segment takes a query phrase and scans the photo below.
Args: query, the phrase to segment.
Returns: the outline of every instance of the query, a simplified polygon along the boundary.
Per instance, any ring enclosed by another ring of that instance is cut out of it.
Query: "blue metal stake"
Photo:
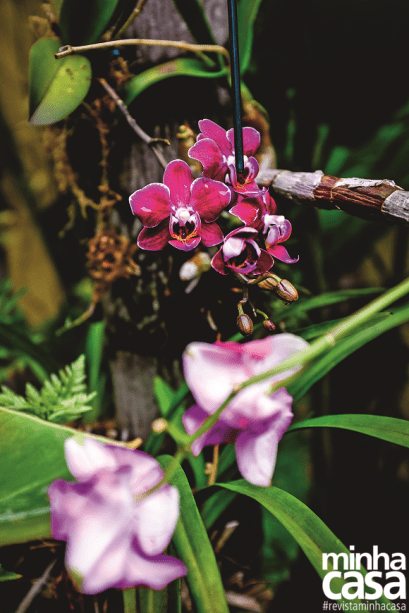
[[[237,176],[238,180],[243,179],[244,175],[243,141],[242,122],[241,96],[240,89],[240,72],[239,53],[238,36],[237,17],[236,0],[227,0],[228,6],[229,30],[231,65],[231,74],[233,105],[234,131],[235,149],[235,160]]]

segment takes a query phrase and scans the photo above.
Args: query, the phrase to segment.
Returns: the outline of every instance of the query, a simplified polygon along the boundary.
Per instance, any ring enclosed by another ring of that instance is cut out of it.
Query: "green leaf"
[[[154,67],[147,70],[134,77],[125,85],[123,99],[127,106],[139,95],[146,89],[152,85],[170,77],[179,76],[187,76],[203,78],[219,78],[227,74],[226,68],[217,72],[212,72],[204,62],[194,58],[178,58]],[[180,92],[181,97],[184,94]]]
[[[60,13],[60,20],[61,36],[64,44],[68,44],[74,46],[91,44],[96,42],[100,36],[106,29],[116,11],[117,6],[122,0],[80,0],[64,0]]]
[[[287,389],[292,396],[296,400],[302,397],[314,383],[320,379],[340,362],[355,351],[381,334],[409,320],[409,304],[396,309],[387,317],[380,319],[377,313],[373,319],[369,319],[364,328],[337,341],[334,347],[329,350],[321,357],[306,366],[295,376],[293,381],[288,385]]]
[[[291,425],[287,432],[314,427],[325,427],[338,428],[355,431],[406,447],[409,447],[409,422],[405,420],[391,417],[372,415],[350,414],[344,415],[335,415],[318,417],[305,420],[296,424]]]
[[[349,551],[343,544],[311,509],[292,495],[274,486],[265,488],[253,485],[243,479],[234,482],[223,484],[214,484],[228,490],[249,496],[258,502],[278,519],[299,544],[322,580],[328,572],[322,569],[322,553],[345,554],[349,555]],[[334,578],[331,583],[332,588],[334,592],[340,592],[345,582],[342,578]],[[388,604],[388,599],[383,597],[377,600]],[[332,570],[332,563],[328,561],[328,570]],[[362,569],[361,574],[367,574]],[[351,599],[345,602],[352,602]],[[340,561],[342,567],[342,557]]]
[[[55,39],[41,39],[34,44],[30,51],[29,79],[30,83],[30,116],[29,123],[33,125],[42,125],[54,123],[64,118],[77,108],[88,92],[91,82],[92,75],[90,62],[86,57],[79,55],[73,55],[60,59],[55,59],[54,54],[59,51],[60,43]]]
[[[22,577],[22,575],[17,574],[13,572],[5,571],[7,570],[3,569],[2,565],[0,563],[0,582],[17,579]]]
[[[170,480],[170,484],[178,488],[180,496],[180,517],[172,541],[178,556],[188,568],[186,579],[198,613],[225,613],[229,612],[221,579],[214,553],[198,510],[188,482],[184,472],[174,459],[168,456],[161,456],[157,459],[165,471],[172,463],[176,463],[176,469]]]
[[[137,590],[137,594],[139,605],[137,611],[141,613],[168,613],[167,602],[167,589],[159,590],[141,587]]]
[[[167,417],[174,401],[175,392],[159,375],[154,377],[153,385],[155,397],[158,403],[160,411],[162,417]]]
[[[240,0],[237,7],[238,29],[239,44],[240,64],[241,75],[245,73],[250,63],[254,31],[254,23],[262,0]]]
[[[89,327],[86,338],[85,347],[85,353],[88,370],[88,388],[91,393],[95,392],[96,396],[92,402],[92,409],[88,411],[83,421],[96,421],[100,415],[103,402],[103,398],[106,380],[104,373],[101,373],[101,367],[104,343],[105,341],[105,322],[93,322]]]
[[[218,44],[215,40],[210,26],[207,20],[203,6],[199,0],[173,0],[174,3],[177,9],[186,23],[192,35],[199,44]]]

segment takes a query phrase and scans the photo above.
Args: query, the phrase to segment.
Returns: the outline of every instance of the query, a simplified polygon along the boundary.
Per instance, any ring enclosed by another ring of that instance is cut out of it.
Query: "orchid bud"
[[[281,279],[276,288],[276,293],[277,297],[287,303],[292,303],[298,299],[298,293],[294,286],[286,279]]]
[[[277,328],[276,327],[273,321],[269,319],[265,319],[263,322],[263,327],[268,331],[273,331]]]
[[[257,284],[262,289],[269,291],[275,291],[278,284],[281,280],[278,276],[271,273],[268,276]]]
[[[242,335],[245,336],[252,334],[253,330],[253,322],[250,317],[246,314],[242,314],[238,316],[237,321],[237,325]]]

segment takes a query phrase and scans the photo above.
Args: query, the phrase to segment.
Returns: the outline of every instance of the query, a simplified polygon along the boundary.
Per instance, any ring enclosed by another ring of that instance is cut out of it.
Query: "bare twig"
[[[47,567],[44,572],[42,576],[34,582],[32,586],[26,595],[21,602],[15,613],[25,613],[25,612],[31,604],[35,597],[39,593],[43,586],[47,581],[52,570],[57,560],[55,558]]]
[[[277,193],[303,204],[325,209],[337,209],[362,218],[401,224],[409,224],[409,192],[405,191],[390,180],[384,179],[378,180],[355,178],[339,178],[325,174],[321,171],[309,172],[293,172],[286,170],[267,169],[260,172],[256,180],[259,185],[269,187]]]
[[[79,46],[73,46],[69,45],[61,47],[58,53],[54,54],[56,59],[62,58],[74,53],[88,52],[88,51],[114,47],[142,45],[155,46],[172,47],[197,53],[203,57],[203,53],[208,52],[214,52],[222,54],[226,59],[229,64],[230,60],[230,54],[224,47],[217,45],[205,45],[193,44],[182,41],[161,40],[153,39],[124,39],[122,40],[108,41],[94,44]]]
[[[107,92],[112,98],[125,117],[128,123],[137,135],[146,143],[150,146],[160,165],[165,169],[167,165],[167,163],[161,152],[157,150],[156,145],[159,143],[163,143],[169,146],[170,144],[167,139],[152,138],[137,124],[135,120],[130,114],[125,104],[112,87],[108,84],[106,80],[102,78],[97,79]]]
[[[119,38],[128,28],[133,22],[141,13],[147,1],[148,0],[139,0],[138,4],[137,5],[127,20],[120,29],[117,33],[116,36]]]

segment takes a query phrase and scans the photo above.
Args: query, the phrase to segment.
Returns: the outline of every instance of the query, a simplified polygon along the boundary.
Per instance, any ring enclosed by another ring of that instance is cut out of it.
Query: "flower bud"
[[[166,420],[162,418],[157,418],[159,419],[154,420],[151,425],[152,431],[158,434],[162,433],[162,432],[166,431],[168,424]]]
[[[237,325],[242,335],[245,336],[252,334],[253,330],[253,322],[250,317],[246,314],[242,314],[238,316],[237,321]]]
[[[269,274],[267,277],[258,283],[258,286],[262,289],[269,291],[275,291],[278,284],[281,280],[278,276],[273,274]]]
[[[265,319],[263,322],[263,327],[268,331],[273,331],[277,328],[276,327],[272,320],[268,319]]]
[[[275,291],[278,298],[282,300],[287,303],[292,303],[298,299],[298,293],[294,286],[286,279],[282,279],[278,284]]]

